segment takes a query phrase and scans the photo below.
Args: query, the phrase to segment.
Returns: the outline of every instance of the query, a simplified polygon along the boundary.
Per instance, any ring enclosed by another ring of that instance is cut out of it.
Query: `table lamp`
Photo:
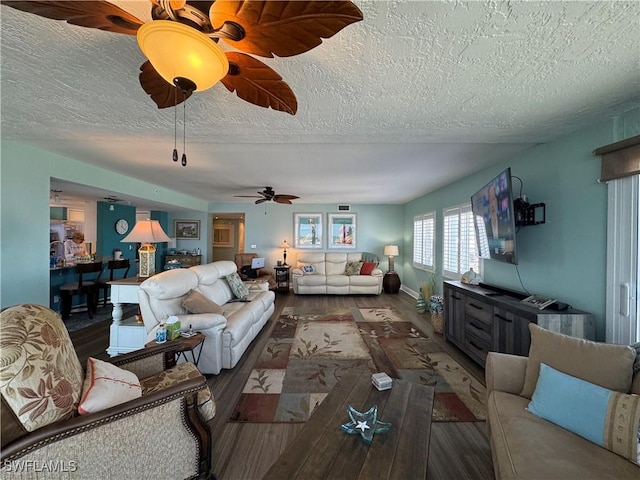
[[[133,229],[121,242],[133,242],[142,244],[139,250],[139,277],[149,277],[155,274],[155,257],[156,247],[151,243],[168,242],[172,242],[171,238],[166,235],[158,221],[146,219],[137,221]]]
[[[287,248],[291,248],[290,247],[285,239],[280,246],[280,247],[284,249],[283,256],[283,261],[284,259],[283,266],[287,266],[286,260],[287,252]]]
[[[394,245],[386,245],[384,248],[384,255],[389,257],[389,271],[391,272],[395,271],[394,268],[394,257],[399,255],[399,251],[398,246]]]

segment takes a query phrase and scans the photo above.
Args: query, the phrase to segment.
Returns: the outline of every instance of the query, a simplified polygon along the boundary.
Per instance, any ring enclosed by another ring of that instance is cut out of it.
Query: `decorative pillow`
[[[222,314],[223,312],[222,308],[216,303],[206,297],[200,292],[196,290],[191,290],[182,300],[182,307],[193,314],[211,313]]]
[[[363,262],[360,271],[360,275],[371,275],[374,269],[378,266],[378,262]]]
[[[304,275],[311,275],[316,273],[316,271],[314,265],[310,264],[306,265],[301,265],[300,269],[301,269]]]
[[[638,463],[638,431],[640,423],[640,396],[625,394],[607,389],[561,372],[541,362],[539,376],[533,396],[526,410],[539,417],[543,418],[625,458],[634,463]]]
[[[83,391],[78,410],[81,415],[97,412],[142,396],[142,389],[137,376],[133,373],[106,362],[91,357],[87,358],[87,370],[83,386]]]
[[[349,262],[346,264],[345,271],[345,275],[349,276],[354,275],[359,275],[361,270],[362,264],[362,262]]]
[[[552,332],[530,323],[531,345],[526,370],[524,384],[521,396],[531,399],[539,374],[539,364],[543,362],[556,369],[568,374],[612,390],[626,393],[630,391],[633,372],[632,368],[635,358],[635,352],[630,346],[609,344],[590,341]]]
[[[42,427],[77,415],[77,406],[81,396],[84,373],[66,328],[57,313],[43,306],[31,304],[24,304],[7,308],[1,313],[2,323],[0,330],[0,371],[2,378],[0,385],[2,397],[26,431],[34,431]]]
[[[242,298],[246,297],[249,293],[249,289],[243,282],[237,272],[233,273],[225,277],[228,284],[230,288],[234,294],[237,298]]]

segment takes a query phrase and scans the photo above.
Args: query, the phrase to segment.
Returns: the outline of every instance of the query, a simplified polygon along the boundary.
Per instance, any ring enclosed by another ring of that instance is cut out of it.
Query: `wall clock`
[[[115,224],[115,229],[118,234],[122,235],[126,233],[128,231],[129,227],[127,220],[123,219],[119,219]]]

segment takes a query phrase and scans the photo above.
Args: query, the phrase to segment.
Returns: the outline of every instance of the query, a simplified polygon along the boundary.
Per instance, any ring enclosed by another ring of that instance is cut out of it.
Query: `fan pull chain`
[[[184,103],[183,101],[183,152],[181,161],[183,167],[187,165],[186,146],[186,99]]]
[[[176,162],[178,161],[177,142],[177,87],[174,91],[174,142],[173,157],[173,161]]]

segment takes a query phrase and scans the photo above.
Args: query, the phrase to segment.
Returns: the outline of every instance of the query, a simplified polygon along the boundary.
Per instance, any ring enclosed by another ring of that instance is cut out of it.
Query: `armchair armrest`
[[[377,268],[373,270],[371,274],[373,276],[383,276],[383,271],[380,269]]]
[[[30,433],[5,446],[2,451],[2,475],[12,479],[8,472],[20,477],[20,472],[11,470],[11,461],[58,462],[63,460],[73,466],[72,472],[59,478],[109,478],[117,470],[119,478],[147,478],[156,463],[169,471],[174,478],[184,478],[199,473],[193,469],[210,469],[210,459],[205,458],[209,465],[202,466],[200,456],[208,457],[207,453],[210,448],[210,432],[197,413],[197,392],[206,387],[206,380],[202,375],[182,381],[170,387],[95,413],[57,422]],[[174,443],[184,445],[187,441],[187,452],[194,448],[193,453],[185,454],[184,448],[174,452],[166,446]],[[116,464],[105,462],[105,458],[116,459]],[[167,470],[154,477],[166,476]],[[155,462],[159,458],[163,458],[163,462]]]
[[[485,370],[485,375],[487,395],[493,390],[519,395],[523,388],[528,358],[520,356],[513,355],[494,352],[489,352],[486,359]]]
[[[297,268],[293,268],[291,271],[293,276],[303,276],[303,271],[301,269]]]
[[[125,354],[119,355],[107,361],[119,367],[132,372],[139,378],[145,378],[161,372],[169,368],[173,365],[173,357],[172,353],[178,348],[176,344],[161,344],[141,349]]]

